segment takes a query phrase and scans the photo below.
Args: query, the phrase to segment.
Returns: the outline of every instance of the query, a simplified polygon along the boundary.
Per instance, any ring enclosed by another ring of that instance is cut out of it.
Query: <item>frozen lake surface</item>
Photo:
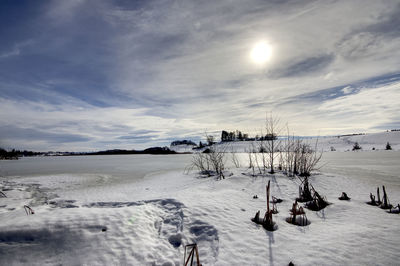
[[[71,174],[76,175],[101,175],[112,176],[115,180],[128,179],[131,181],[143,178],[147,174],[177,170],[183,170],[190,162],[192,156],[185,154],[180,155],[105,155],[83,156],[58,156],[36,157],[24,157],[19,160],[0,161],[0,175],[5,176],[21,177],[34,176]]]
[[[352,178],[358,179],[364,183],[372,184],[371,186],[385,185],[394,189],[400,192],[400,151],[364,151],[360,152],[328,152],[324,153],[321,162],[321,171],[324,173],[338,174]]]
[[[106,155],[84,156],[58,156],[36,157],[23,157],[18,160],[8,160],[0,161],[0,171],[3,176],[17,176],[40,175],[75,173],[101,173],[119,176],[130,176],[140,172],[139,176],[153,172],[183,169],[190,163],[192,155],[188,154],[181,155]],[[345,169],[376,171],[388,173],[399,173],[400,169],[400,151],[362,151],[360,152],[324,152],[322,159],[322,171],[346,171]],[[245,161],[247,154],[242,154]]]
[[[131,181],[140,179],[147,175],[173,171],[183,171],[190,163],[192,155],[186,154],[180,155],[110,155],[88,156],[62,156],[46,157],[27,157],[12,161],[0,161],[0,176],[8,177],[6,176],[20,177],[67,174],[74,175],[95,175],[113,177],[109,182]],[[364,151],[360,152],[325,152],[320,163],[320,171],[324,173],[340,174],[349,177],[356,178],[377,185],[384,183],[388,186],[394,186],[400,191],[400,151]],[[247,154],[241,154],[241,158],[245,161],[247,158]],[[232,163],[228,160],[228,165]],[[247,164],[243,162],[243,167]]]

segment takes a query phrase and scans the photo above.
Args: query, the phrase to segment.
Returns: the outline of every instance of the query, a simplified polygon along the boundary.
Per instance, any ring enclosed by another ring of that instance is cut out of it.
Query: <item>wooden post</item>
[[[292,212],[292,217],[293,215],[292,220],[292,224],[295,224],[296,223],[297,209],[297,201],[296,199],[294,205],[293,203]]]
[[[266,188],[267,200],[267,210],[268,214],[270,212],[269,203],[270,186],[270,181],[269,179],[268,184]]]
[[[200,266],[201,266],[200,262],[198,248],[196,243],[195,248],[196,253],[197,265]]]
[[[196,253],[196,260],[197,266],[201,266],[199,256],[198,248],[196,243],[192,244],[189,244],[185,246],[184,259],[184,266],[188,266],[188,265],[192,266],[193,264],[194,257],[194,253]],[[191,248],[191,249],[187,258],[186,260],[186,252],[187,248]],[[190,265],[189,263],[190,260]]]
[[[270,181],[268,181],[268,185],[266,186],[267,202],[267,210],[264,216],[263,223],[262,223],[265,229],[270,230],[270,231],[273,230],[273,225],[274,225],[272,217],[272,212],[270,209],[269,203],[270,191]]]
[[[377,186],[377,202],[378,204],[381,203],[380,196],[379,186],[378,188]]]
[[[384,193],[383,198],[383,204],[384,208],[388,208],[388,200],[385,188],[385,186],[382,186],[383,190],[383,195]]]

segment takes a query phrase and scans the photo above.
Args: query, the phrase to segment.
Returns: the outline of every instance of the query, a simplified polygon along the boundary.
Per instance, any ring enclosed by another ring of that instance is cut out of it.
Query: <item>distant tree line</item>
[[[244,141],[249,139],[248,134],[246,133],[242,133],[242,132],[238,130],[230,132],[223,130],[222,131],[221,136],[221,140],[222,142],[233,141]]]
[[[274,133],[269,133],[264,136],[258,137],[257,135],[256,140],[263,140],[261,141],[265,140],[268,141],[275,140],[277,139],[277,135]]]
[[[221,134],[221,142],[236,141],[251,141],[258,140],[262,141],[266,140],[268,141],[277,139],[277,135],[274,133],[269,133],[263,136],[256,135],[255,138],[249,138],[248,134],[246,133],[242,133],[242,132],[238,130],[230,132],[223,130]]]
[[[265,141],[276,140],[277,138],[277,134],[273,133],[269,133],[263,136],[256,135],[256,137],[250,138],[248,134],[244,133],[239,130],[230,131],[222,130],[221,135],[221,142],[242,141],[256,141],[254,140],[262,141],[267,140]],[[199,141],[199,143],[197,144],[190,140],[178,140],[171,142],[171,146],[184,145],[188,145],[197,146],[192,148],[195,150],[198,150],[208,146],[210,146],[216,143],[217,143],[214,136],[206,134],[206,140],[205,142]]]
[[[46,152],[22,151],[13,149],[8,151],[0,147],[0,160],[15,160],[20,157],[39,156],[69,156],[102,155],[112,155],[135,154],[179,154],[172,150],[167,147],[153,147],[142,150],[131,150],[117,149],[94,152]]]
[[[43,153],[38,152],[28,151],[26,150],[22,151],[14,149],[8,151],[2,148],[0,148],[0,159],[6,160],[17,159],[20,157],[24,157],[41,155]]]
[[[144,150],[128,150],[118,149],[101,151],[88,153],[82,153],[78,155],[115,155],[134,154],[178,154],[178,153],[172,150],[171,150],[167,147],[152,147]]]
[[[205,143],[201,141],[199,141],[199,144],[194,147],[193,150],[199,150],[203,148],[209,146],[213,146],[211,145],[216,144],[214,136],[210,135],[207,135],[206,133],[206,141]]]
[[[188,145],[197,146],[197,144],[190,140],[178,140],[171,142],[171,146],[184,145]]]
[[[366,135],[366,133],[352,133],[354,134],[350,134],[338,135],[337,138],[344,137],[355,136],[362,135]]]

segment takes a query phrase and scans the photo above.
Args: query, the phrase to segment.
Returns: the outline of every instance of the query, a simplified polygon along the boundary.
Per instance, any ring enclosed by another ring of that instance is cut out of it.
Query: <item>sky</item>
[[[226,0],[222,1],[167,0],[129,1],[90,0],[42,1],[1,0],[0,6],[0,147],[45,151],[92,151],[118,148],[131,149],[168,145],[172,140],[187,139],[198,141],[206,134],[220,136],[221,130],[240,130],[254,136],[265,130],[265,118],[268,113],[280,118],[281,123],[288,124],[292,134],[307,136],[319,136],[366,132],[377,132],[400,127],[400,2],[387,0],[331,1]],[[270,57],[263,63],[253,61],[251,54],[254,47],[262,42],[269,47]]]

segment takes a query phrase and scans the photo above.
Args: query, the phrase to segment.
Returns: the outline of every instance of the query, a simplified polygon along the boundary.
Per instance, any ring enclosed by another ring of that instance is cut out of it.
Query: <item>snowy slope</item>
[[[353,146],[357,141],[362,148],[362,150],[371,150],[374,148],[377,150],[385,150],[387,142],[389,142],[393,150],[400,150],[400,131],[394,131],[392,132],[386,132],[376,133],[361,135],[350,136],[336,137],[327,137],[319,139],[319,144],[325,149],[323,150],[329,151],[330,147],[334,147],[338,151],[343,151],[352,150]]]
[[[335,137],[312,137],[302,138],[304,142],[306,142],[314,146],[317,140],[318,142],[318,149],[322,149],[324,151],[331,151],[331,146],[337,151],[351,151],[355,143],[358,142],[364,151],[373,149],[378,150],[384,150],[386,146],[387,142],[389,142],[393,150],[400,150],[400,131],[394,131],[392,132],[370,133],[371,134],[349,136]],[[227,151],[244,152],[255,149],[256,151],[260,145],[258,141],[237,141],[235,142],[229,142],[217,144],[218,149],[222,149]],[[284,142],[282,139],[282,143]]]

